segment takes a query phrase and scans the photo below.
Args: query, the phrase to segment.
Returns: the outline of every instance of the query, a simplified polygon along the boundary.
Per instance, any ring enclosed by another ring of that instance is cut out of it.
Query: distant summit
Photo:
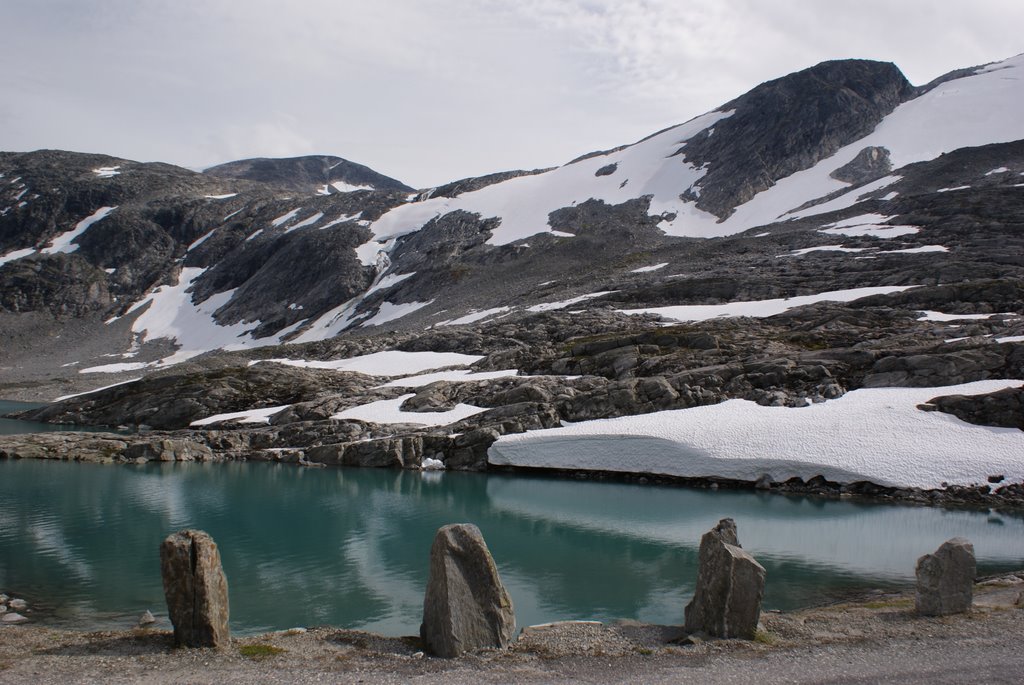
[[[240,160],[217,165],[204,170],[204,174],[218,178],[248,180],[272,184],[282,188],[305,192],[313,191],[325,194],[363,190],[412,191],[412,188],[397,180],[379,173],[365,166],[334,156],[313,155],[289,158],[256,158]]]

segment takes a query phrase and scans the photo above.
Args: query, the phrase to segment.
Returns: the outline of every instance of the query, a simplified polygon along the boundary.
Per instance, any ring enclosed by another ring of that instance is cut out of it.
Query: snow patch
[[[272,416],[292,405],[281,405],[271,407],[235,412],[218,414],[194,421],[189,424],[192,427],[204,426],[226,421],[250,424],[269,424],[269,421]]]
[[[849,248],[838,245],[827,245],[825,246],[817,246],[799,249],[787,254],[782,255],[778,255],[779,257],[800,256],[813,252],[862,252],[872,248]]]
[[[917,320],[921,321],[944,322],[962,320],[984,320],[999,316],[1012,316],[1012,313],[965,314],[949,314],[932,310],[922,310]]]
[[[454,382],[471,382],[518,376],[519,371],[515,369],[481,372],[474,372],[464,369],[460,370],[444,371],[407,377],[393,380],[383,385],[382,387],[420,388],[439,381]]]
[[[668,266],[668,263],[661,263],[656,265],[646,266],[631,270],[630,273],[644,273],[656,271]]]
[[[859,237],[868,236],[886,239],[918,233],[921,229],[918,227],[906,225],[890,225],[886,223],[894,217],[877,214],[864,214],[822,226],[820,232],[828,234],[840,235],[848,237]]]
[[[0,257],[0,265],[6,264],[6,263],[17,260],[35,253],[35,248],[26,248],[13,251]]]
[[[377,313],[369,319],[359,322],[360,327],[381,325],[388,322],[401,318],[432,304],[434,300],[423,302],[419,302],[401,303],[397,304],[386,301],[379,305]]]
[[[985,173],[985,176],[992,176],[990,175],[1005,173],[1010,171],[1010,169],[1004,166],[1003,167],[999,167],[991,170]]]
[[[680,321],[702,321],[719,317],[734,317],[745,316],[757,318],[764,318],[779,314],[794,308],[825,301],[848,302],[867,296],[889,294],[906,290],[915,286],[882,286],[880,287],[867,287],[824,292],[812,295],[756,301],[741,301],[715,305],[688,305],[618,310],[626,314],[656,314],[668,319]]]
[[[311,216],[289,227],[285,232],[286,233],[308,226],[313,225],[323,218],[324,214],[323,212],[317,212]]]
[[[83,368],[79,370],[79,374],[96,373],[117,373],[142,370],[150,367],[154,364],[151,362],[124,362]]]
[[[361,190],[374,190],[373,186],[365,185],[354,185],[341,181],[331,182],[330,186],[339,193],[344,193],[353,192]]]
[[[511,307],[503,306],[481,311],[473,312],[464,316],[455,319],[439,322],[434,325],[439,326],[464,325],[477,322],[495,315],[511,311]]]
[[[136,382],[142,378],[139,377],[111,384],[97,388],[88,391],[60,396],[51,400],[54,402],[58,402],[99,392],[111,388]],[[68,366],[79,363],[74,361],[72,364],[62,365],[63,366]]]
[[[415,396],[414,394],[406,394],[394,399],[377,401],[347,409],[333,415],[331,419],[342,420],[349,419],[386,424],[402,423],[419,424],[429,426],[445,426],[483,412],[488,409],[460,403],[450,410],[442,412],[403,412],[400,408],[405,401]]]
[[[228,193],[230,194],[212,195],[205,195],[204,198],[209,199],[220,200],[232,198],[238,195],[238,193]]]
[[[620,418],[581,422],[557,428],[503,436],[489,448],[488,461],[494,465],[647,473],[689,477],[723,477],[754,482],[765,472],[778,482],[793,477],[807,479],[819,475],[836,482],[870,481],[883,486],[937,488],[944,483],[963,484],[985,483],[988,475],[1003,474],[1011,482],[1024,480],[1024,432],[1017,429],[976,426],[944,413],[918,410],[916,406],[940,395],[986,393],[1022,384],[1020,380],[994,380],[945,387],[858,389],[837,399],[801,408],[764,407],[745,400],[730,400],[720,404]]]
[[[569,306],[592,299],[617,292],[618,291],[599,291],[594,293],[583,295],[565,300],[535,305],[527,308],[527,311],[534,312],[542,312],[562,309]]]
[[[102,167],[91,170],[98,178],[111,178],[120,174],[121,165],[110,167]]]
[[[878,254],[917,254],[926,253],[949,252],[949,248],[941,245],[925,245],[919,247],[880,251]]]
[[[411,352],[392,350],[338,360],[322,361],[312,361],[280,358],[252,361],[249,365],[266,362],[273,362],[303,368],[329,369],[354,372],[376,376],[404,376],[449,367],[465,367],[483,359],[483,356],[457,353],[423,352]]]
[[[272,220],[271,225],[274,227],[278,227],[294,219],[297,214],[301,211],[301,208],[297,208],[293,210]]]
[[[78,248],[77,244],[73,246],[72,242],[85,232],[94,224],[103,219],[116,209],[116,207],[102,207],[92,214],[79,222],[74,229],[63,233],[57,236],[51,241],[50,246],[41,250],[44,254],[67,253],[75,252]]]

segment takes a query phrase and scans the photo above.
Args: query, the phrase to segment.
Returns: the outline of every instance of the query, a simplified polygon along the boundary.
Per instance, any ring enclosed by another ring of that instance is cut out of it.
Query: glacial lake
[[[313,469],[266,463],[111,465],[3,459],[0,463],[0,591],[26,597],[38,610],[31,615],[48,624],[92,628],[130,627],[147,608],[168,628],[160,576],[158,545],[167,534],[190,526],[208,531],[219,544],[230,589],[231,627],[239,634],[326,624],[398,635],[418,633],[431,542],[437,528],[453,521],[479,525],[513,599],[520,626],[558,620],[627,618],[678,625],[694,588],[699,537],[724,516],[736,519],[741,543],[768,569],[765,608],[789,609],[836,600],[865,589],[911,587],[915,558],[958,534],[974,541],[981,573],[1024,568],[1024,519],[1001,514],[796,498],[777,495],[522,476],[356,469]]]

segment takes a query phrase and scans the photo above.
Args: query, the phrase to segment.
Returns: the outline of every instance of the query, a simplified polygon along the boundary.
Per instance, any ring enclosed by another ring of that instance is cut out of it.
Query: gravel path
[[[365,633],[327,628],[286,632],[236,640],[233,648],[225,651],[171,649],[167,632],[140,630],[115,633],[78,633],[35,626],[0,628],[0,683],[71,685],[77,683],[188,683],[218,685],[250,683],[444,683],[450,685],[485,683],[751,683],[1021,683],[1024,672],[1024,653],[1019,644],[1024,631],[1024,576],[1023,572],[977,586],[974,608],[968,615],[925,619],[914,614],[912,596],[879,594],[858,602],[790,613],[768,613],[763,616],[764,629],[756,642],[716,641],[682,644],[679,628],[624,622],[612,624],[556,624],[548,628],[526,629],[512,649],[447,660],[423,657],[414,638],[385,638]],[[265,645],[281,651],[260,657],[242,655],[243,647]]]

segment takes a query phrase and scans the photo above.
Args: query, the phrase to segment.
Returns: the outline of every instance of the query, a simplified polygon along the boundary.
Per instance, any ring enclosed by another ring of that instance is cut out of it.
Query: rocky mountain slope
[[[629,145],[583,156],[557,169],[500,173],[416,192],[339,158],[247,160],[196,173],[170,166],[51,151],[0,154],[0,391],[8,397],[41,398],[146,377],[43,408],[37,419],[182,430],[217,453],[327,462],[417,466],[429,457],[454,468],[485,468],[498,436],[574,422],[712,405],[731,399],[791,408],[836,400],[851,391],[890,387],[936,387],[930,413],[1019,432],[1021,392],[1012,385],[973,398],[948,397],[937,387],[1024,377],[1024,98],[1024,56],[960,71],[915,89],[893,65],[859,60],[828,62],[767,83],[707,114]],[[350,361],[384,353],[405,353],[378,365]],[[961,484],[984,482],[991,473],[998,459]],[[856,473],[865,481],[880,473],[869,464]],[[406,369],[403,360],[443,356]],[[919,482],[889,478],[889,486]]]

